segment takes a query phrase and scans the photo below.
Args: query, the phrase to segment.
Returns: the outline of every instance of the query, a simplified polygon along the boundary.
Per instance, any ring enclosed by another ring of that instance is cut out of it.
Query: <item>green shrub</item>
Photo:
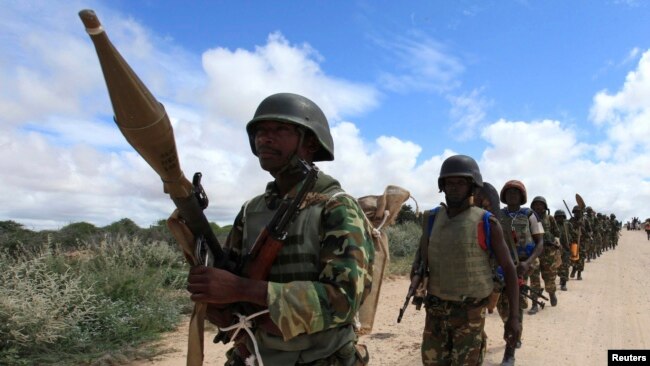
[[[90,363],[94,360],[125,360],[124,351],[133,357],[133,347],[174,328],[182,313],[191,304],[185,292],[178,290],[185,286],[187,267],[180,252],[161,242],[144,243],[138,239],[105,235],[101,241],[86,243],[75,252],[65,252],[55,245],[44,245],[35,256],[26,251],[21,255],[9,255],[5,252],[0,253],[0,284],[0,346],[0,364],[54,364]]]
[[[388,227],[386,231],[389,241],[390,262],[387,274],[392,275],[404,275],[409,273],[416,252],[418,248],[421,234],[421,228],[420,224],[413,221],[405,221],[403,224],[399,224]]]
[[[403,224],[394,225],[387,228],[386,233],[389,239],[389,249],[391,257],[405,257],[412,258],[418,247],[421,234],[421,226],[417,223],[411,221],[407,221]]]

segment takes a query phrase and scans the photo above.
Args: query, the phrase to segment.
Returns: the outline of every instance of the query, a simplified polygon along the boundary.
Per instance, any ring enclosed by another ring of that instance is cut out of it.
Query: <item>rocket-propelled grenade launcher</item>
[[[228,268],[227,259],[216,238],[203,211],[207,207],[208,201],[200,183],[200,172],[195,175],[192,183],[184,176],[179,163],[172,127],[164,107],[151,93],[112,44],[93,10],[81,10],[79,15],[95,47],[101,66],[114,112],[114,121],[128,142],[145,160],[155,171],[163,181],[164,192],[169,194],[179,211],[181,217],[197,240],[206,245],[214,258],[214,267]]]

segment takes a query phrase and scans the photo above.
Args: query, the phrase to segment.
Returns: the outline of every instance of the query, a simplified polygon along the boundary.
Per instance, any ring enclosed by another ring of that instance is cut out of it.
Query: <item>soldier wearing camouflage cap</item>
[[[366,347],[358,345],[353,323],[361,303],[370,291],[374,248],[364,214],[355,199],[345,193],[337,180],[319,170],[315,187],[308,192],[310,198],[289,226],[280,251],[272,266],[267,280],[255,280],[239,277],[216,268],[196,267],[190,272],[188,288],[194,301],[209,302],[208,319],[221,327],[232,325],[231,304],[244,302],[254,304],[269,311],[267,318],[254,319],[254,342],[242,336],[228,353],[228,365],[260,364],[271,365],[360,365],[369,363]],[[319,107],[309,99],[295,94],[282,93],[272,95],[263,100],[246,128],[252,152],[258,159],[261,167],[275,179],[267,184],[265,192],[246,202],[237,216],[225,246],[232,257],[240,258],[250,250],[257,237],[283,202],[294,196],[304,183],[304,163],[311,165],[316,161],[334,160],[334,146],[327,119]],[[255,343],[262,360],[256,360]]]

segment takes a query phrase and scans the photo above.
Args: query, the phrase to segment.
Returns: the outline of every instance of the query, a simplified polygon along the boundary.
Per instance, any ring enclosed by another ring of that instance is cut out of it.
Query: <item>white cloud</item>
[[[482,90],[476,89],[468,93],[457,96],[448,95],[448,99],[452,105],[450,112],[451,119],[454,121],[451,126],[452,135],[458,140],[465,141],[475,137],[478,133],[480,124],[484,122],[486,110],[492,103],[482,96]]]
[[[256,48],[254,52],[240,49],[233,51],[222,48],[211,49],[203,54],[203,65],[209,79],[209,83],[206,98],[212,104],[212,112],[241,125],[251,119],[256,107],[262,99],[271,94],[279,92],[291,92],[304,95],[316,102],[330,119],[336,120],[344,116],[355,115],[375,106],[377,102],[377,91],[368,86],[338,79],[325,74],[320,68],[317,60],[321,58],[308,44],[293,46],[279,33],[273,33],[268,37],[267,44]]]
[[[650,150],[650,140],[646,137],[650,135],[650,50],[643,53],[635,70],[628,73],[624,83],[618,92],[610,93],[604,89],[595,95],[590,113],[590,118],[596,126],[606,128],[609,140],[615,150],[614,155],[617,160],[622,161],[638,154],[647,154]]]
[[[381,193],[387,184],[397,184],[411,191],[423,209],[434,206],[444,198],[438,193],[437,178],[442,160],[456,152],[440,147],[443,153],[421,159],[422,146],[393,136],[382,136],[370,142],[353,122],[353,118],[378,106],[379,91],[368,85],[331,76],[321,69],[322,56],[307,44],[293,45],[279,33],[270,34],[266,43],[252,50],[217,48],[206,51],[200,61],[167,41],[159,39],[137,23],[105,9],[96,8],[112,40],[156,96],[165,104],[174,128],[182,168],[190,180],[195,171],[203,172],[203,183],[212,203],[206,212],[210,220],[228,224],[244,201],[260,191],[271,177],[261,170],[251,153],[244,127],[262,98],[283,90],[306,95],[320,105],[329,117],[335,144],[336,161],[319,165],[339,180],[353,196]],[[85,220],[101,226],[128,216],[143,227],[165,217],[174,209],[157,176],[136,153],[126,146],[110,120],[110,106],[94,50],[76,15],[81,6],[43,2],[44,14],[51,9],[56,18],[39,25],[26,16],[27,10],[13,2],[0,17],[0,30],[9,40],[1,45],[0,90],[0,170],[4,172],[0,187],[0,209],[0,218],[17,220],[37,228],[54,227]],[[612,96],[603,91],[594,99],[594,120],[609,128],[609,140],[590,145],[580,142],[578,134],[558,121],[498,121],[483,128],[481,135],[490,145],[478,159],[486,180],[499,187],[508,179],[517,178],[525,181],[532,195],[545,195],[554,209],[578,192],[597,210],[638,217],[638,203],[650,196],[649,155],[629,154],[625,163],[618,160],[594,161],[592,153],[605,160],[610,154],[621,153],[624,141],[633,142],[631,152],[642,142],[626,135],[630,128],[647,134],[647,69],[650,57],[646,51],[633,75],[628,77],[622,91]],[[391,47],[414,67],[401,76],[393,75],[401,86],[430,88],[449,96],[464,67],[434,42],[405,41]],[[479,128],[486,102],[477,90],[453,99],[459,128]],[[57,36],[49,43],[40,40],[49,33]]]
[[[490,182],[499,190],[508,179],[519,179],[527,186],[529,203],[534,196],[540,195],[545,197],[551,209],[564,209],[563,198],[572,207],[575,203],[575,193],[579,193],[589,205],[599,212],[616,213],[619,219],[637,216],[647,208],[639,207],[638,203],[646,201],[650,195],[649,172],[640,167],[650,166],[650,156],[638,156],[625,163],[600,161],[594,162],[590,157],[592,152],[600,150],[603,146],[589,145],[578,141],[574,130],[565,127],[558,121],[549,120],[530,122],[500,120],[483,130],[483,136],[492,146],[486,149],[481,159],[480,164],[485,180]]]
[[[405,92],[415,90],[432,90],[438,92],[445,92],[457,88],[460,84],[458,77],[464,70],[462,63],[455,57],[449,54],[446,48],[442,43],[418,33],[416,33],[410,37],[400,37],[390,40],[375,39],[376,43],[387,50],[390,56],[395,58],[396,70],[383,72],[380,76],[379,81],[383,88],[397,92]]]

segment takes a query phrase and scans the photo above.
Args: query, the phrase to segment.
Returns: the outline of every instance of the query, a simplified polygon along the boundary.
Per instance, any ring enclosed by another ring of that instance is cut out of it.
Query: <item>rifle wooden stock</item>
[[[283,241],[275,238],[270,234],[269,230],[265,227],[258,236],[248,259],[242,272],[243,276],[251,279],[260,280],[267,280],[274,262],[283,246]]]

